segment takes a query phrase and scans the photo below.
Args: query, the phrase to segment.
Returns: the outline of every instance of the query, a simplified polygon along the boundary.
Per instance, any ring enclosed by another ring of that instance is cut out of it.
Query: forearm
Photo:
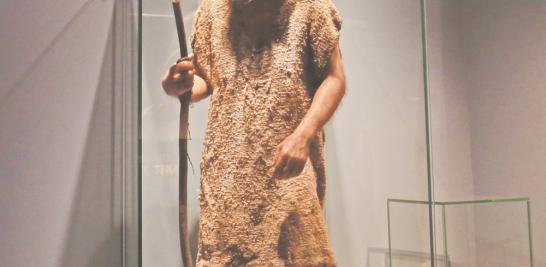
[[[333,115],[345,93],[345,76],[341,59],[341,52],[338,45],[331,56],[328,74],[314,94],[311,106],[298,126],[292,134],[287,137],[276,147],[277,151],[274,167],[274,177],[291,177],[299,174],[303,170],[309,151],[311,141],[316,134]]]
[[[345,80],[343,76],[331,75],[324,80],[315,93],[312,103],[308,111],[294,133],[300,135],[308,141],[316,134],[333,115],[345,93]]]
[[[208,89],[208,86],[205,80],[199,76],[198,75],[194,75],[194,81],[193,86],[191,92],[192,93],[191,98],[191,102],[197,102],[207,97],[210,93]]]

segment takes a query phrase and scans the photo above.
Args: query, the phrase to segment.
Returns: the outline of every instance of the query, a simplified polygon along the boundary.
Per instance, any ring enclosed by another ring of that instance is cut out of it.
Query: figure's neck
[[[247,45],[252,49],[262,49],[268,46],[275,37],[275,35],[278,30],[278,21],[281,17],[284,3],[290,0],[254,0],[250,2],[246,0],[232,0],[232,13],[235,24],[238,24],[237,31],[241,31],[247,41]]]
[[[249,0],[232,0],[235,9],[239,20],[247,33],[254,35],[257,34],[264,33],[264,29],[270,29],[279,14],[280,8],[284,0]]]

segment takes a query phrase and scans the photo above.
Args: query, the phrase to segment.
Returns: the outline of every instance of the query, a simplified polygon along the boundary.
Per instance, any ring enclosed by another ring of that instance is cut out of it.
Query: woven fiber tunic
[[[301,175],[286,179],[272,179],[276,145],[280,143],[296,129],[311,105],[314,93],[327,74],[329,59],[338,41],[342,22],[339,13],[331,0],[286,0],[282,3],[279,14],[272,29],[274,35],[270,45],[259,51],[252,50],[247,37],[238,24],[230,0],[202,0],[195,15],[191,41],[197,73],[205,79],[212,91],[208,112],[208,120],[201,164],[201,175],[199,197],[200,209],[197,267],[236,266],[273,266],[316,267],[337,266],[330,246],[323,211],[325,192],[324,134],[322,130],[314,136],[310,145],[310,154]]]

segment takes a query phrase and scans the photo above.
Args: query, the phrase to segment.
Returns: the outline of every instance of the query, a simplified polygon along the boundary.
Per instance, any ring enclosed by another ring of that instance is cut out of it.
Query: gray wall
[[[543,161],[546,154],[546,69],[546,54],[543,50],[546,46],[546,1],[519,1],[467,0],[465,8],[465,31],[468,37],[466,57],[468,62],[468,92],[471,117],[472,159],[475,194],[479,197],[501,196],[506,197],[526,196],[531,198],[533,211],[535,266],[546,266],[546,197],[544,193],[546,186],[546,166]],[[521,258],[526,256],[525,243],[510,240],[505,234],[488,232],[492,228],[480,224],[477,229],[478,233],[484,233],[478,244],[478,252],[482,255],[489,254],[488,261],[497,264],[493,251],[508,250],[506,258]],[[522,216],[514,212],[513,216]],[[504,218],[509,222],[512,218]]]
[[[13,267],[46,266],[122,266],[122,223],[121,140],[118,134],[120,103],[115,69],[116,55],[113,21],[114,0],[62,0],[58,1],[3,1],[0,5],[0,50],[2,61],[0,65],[0,185],[0,266]]]
[[[546,1],[484,0],[432,0],[428,2],[428,18],[431,104],[435,196],[438,201],[479,199],[501,197],[530,197],[532,202],[535,266],[546,266],[546,258],[542,252],[546,250],[546,198],[544,194],[546,170],[542,161],[546,152],[546,105],[546,55],[543,50],[546,45]],[[528,245],[526,239],[526,218],[524,205],[497,204],[489,207],[483,206],[459,210],[453,214],[448,214],[448,225],[454,226],[448,233],[451,253],[456,264],[463,266],[523,266],[528,258]],[[441,249],[443,240],[437,239]]]

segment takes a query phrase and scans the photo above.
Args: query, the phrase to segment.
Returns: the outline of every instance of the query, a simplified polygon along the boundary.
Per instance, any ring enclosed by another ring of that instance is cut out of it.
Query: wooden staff
[[[190,249],[190,245],[188,231],[188,220],[187,197],[187,172],[188,174],[187,144],[189,106],[191,97],[191,91],[190,93],[186,93],[179,97],[181,106],[180,111],[179,142],[179,227],[181,251],[184,267],[192,267],[194,266]],[[181,59],[188,56],[187,46],[182,14],[179,0],[173,0],[172,2],[176,25],[178,35]]]

